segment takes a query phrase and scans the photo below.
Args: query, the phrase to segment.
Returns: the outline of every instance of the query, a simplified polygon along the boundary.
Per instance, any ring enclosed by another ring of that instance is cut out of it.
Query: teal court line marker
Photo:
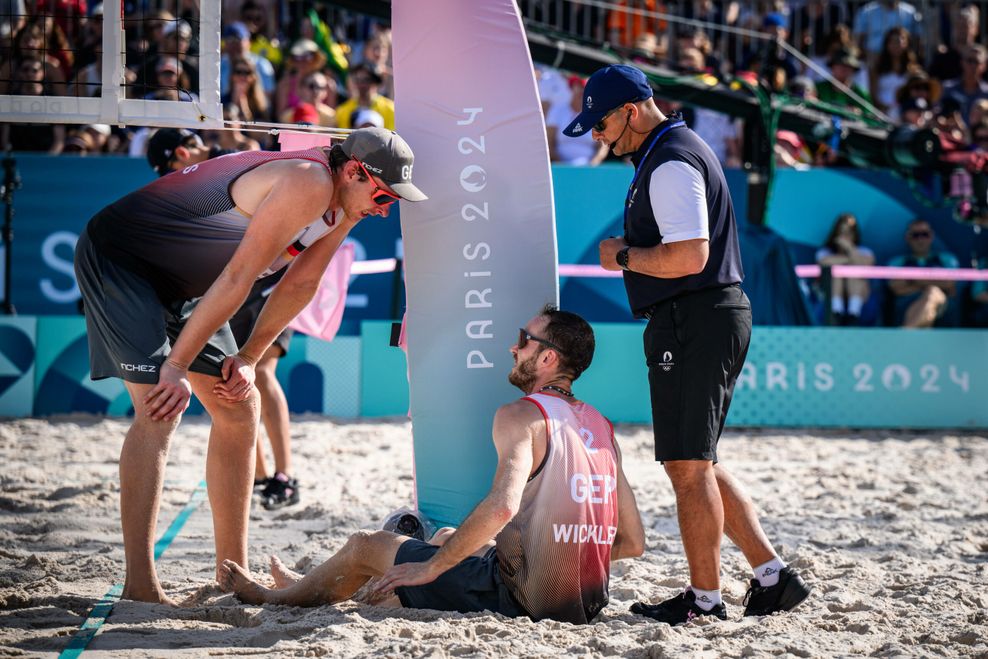
[[[119,601],[123,588],[123,584],[114,584],[93,608],[86,619],[75,633],[67,646],[59,655],[59,659],[75,659],[81,655],[96,635],[109,616],[114,605]],[[154,546],[154,560],[157,561],[177,536],[188,519],[206,497],[206,480],[201,480],[189,500]]]
[[[154,560],[157,561],[179,533],[188,519],[197,508],[206,496],[206,480],[201,480],[185,506],[179,513],[154,546]]]

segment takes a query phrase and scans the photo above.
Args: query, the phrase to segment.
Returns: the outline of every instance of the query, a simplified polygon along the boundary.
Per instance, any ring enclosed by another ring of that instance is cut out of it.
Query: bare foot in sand
[[[285,588],[294,584],[301,580],[303,575],[293,571],[286,567],[279,557],[272,555],[270,557],[270,573],[274,580],[276,588]]]
[[[241,601],[251,604],[261,604],[266,602],[266,596],[270,591],[253,580],[248,572],[234,561],[225,560],[218,568],[218,582],[225,592],[233,591]]]
[[[160,587],[144,591],[129,587],[125,585],[120,597],[124,600],[128,600],[158,604],[174,607],[179,607],[178,601],[167,596]]]

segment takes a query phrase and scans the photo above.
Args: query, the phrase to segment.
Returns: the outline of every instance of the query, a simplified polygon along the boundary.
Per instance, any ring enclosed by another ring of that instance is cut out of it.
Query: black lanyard
[[[686,126],[685,121],[680,120],[669,125],[664,128],[654,137],[645,154],[636,168],[635,174],[628,190],[624,212],[624,216],[625,224],[627,224],[627,216],[636,182],[641,172],[642,168],[646,162],[651,151],[662,136],[672,129]]]

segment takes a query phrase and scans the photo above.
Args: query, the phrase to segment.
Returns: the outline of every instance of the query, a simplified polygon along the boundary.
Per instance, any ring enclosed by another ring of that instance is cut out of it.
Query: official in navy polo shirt
[[[751,304],[739,285],[743,278],[734,210],[721,165],[710,148],[676,114],[666,118],[653,101],[653,91],[642,71],[628,65],[611,65],[595,72],[584,89],[582,110],[563,132],[575,138],[589,132],[619,156],[630,156],[635,170],[624,206],[624,237],[604,240],[598,249],[602,268],[622,271],[632,313],[648,320],[644,334],[644,349],[648,368],[656,460],[663,463],[676,494],[680,530],[690,572],[690,588],[659,604],[634,603],[632,611],[675,625],[700,616],[728,617],[720,592],[720,542],[725,530],[753,567],[744,615],[763,615],[794,609],[811,591],[797,573],[781,561],[762,529],[752,501],[717,458],[717,447],[737,379],[746,358],[751,332]]]

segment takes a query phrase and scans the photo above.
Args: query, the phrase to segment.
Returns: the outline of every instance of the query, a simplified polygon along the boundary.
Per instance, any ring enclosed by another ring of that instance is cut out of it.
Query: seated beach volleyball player
[[[370,593],[372,597],[383,597],[394,591],[403,606],[465,612],[488,610],[507,615],[581,623],[589,623],[608,602],[609,562],[642,554],[645,537],[636,501],[621,467],[621,459],[611,424],[594,408],[574,397],[571,384],[590,364],[594,350],[593,330],[580,316],[547,306],[521,330],[518,343],[510,349],[516,361],[508,379],[526,395],[496,410],[492,435],[499,459],[491,490],[461,525],[438,546],[385,531],[354,533],[339,552],[304,577],[288,574],[275,559],[272,572],[281,588],[263,588],[238,564],[226,560],[220,570],[221,584],[246,602],[303,605],[329,604],[347,600],[372,577],[381,577]]]
[[[218,571],[222,559],[246,560],[251,488],[258,420],[253,368],[278,334],[308,304],[327,265],[346,235],[363,217],[388,215],[389,206],[399,199],[414,201],[427,198],[411,181],[413,152],[398,135],[378,128],[353,131],[342,144],[293,152],[244,152],[206,160],[160,178],[104,208],[92,218],[76,245],[75,270],[85,307],[92,379],[123,378],[135,410],[120,456],[120,495],[126,569],[123,599],[169,603],[156,575],[153,551],[156,522],[170,441],[194,391],[212,420],[205,468],[213,520]],[[238,349],[228,324],[258,278],[287,267],[287,272],[267,300],[248,340]]]

